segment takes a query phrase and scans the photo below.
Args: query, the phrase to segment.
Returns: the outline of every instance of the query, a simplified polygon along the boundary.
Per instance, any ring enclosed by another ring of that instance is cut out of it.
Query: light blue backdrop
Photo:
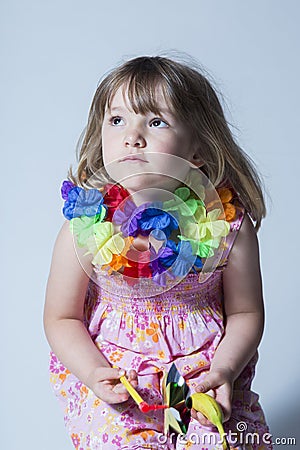
[[[45,288],[55,236],[63,221],[59,187],[70,163],[74,161],[75,144],[86,122],[89,105],[100,76],[125,57],[175,50],[190,53],[211,72],[227,100],[229,120],[239,128],[236,135],[240,143],[255,160],[265,178],[266,186],[272,200],[268,201],[269,213],[259,234],[261,246],[266,312],[266,329],[260,349],[260,360],[254,386],[259,393],[274,436],[297,436],[299,426],[299,352],[298,319],[300,298],[298,289],[299,209],[299,67],[299,2],[274,0],[181,1],[144,2],[140,1],[40,1],[2,0],[1,5],[1,126],[2,194],[1,273],[3,277],[1,335],[1,448],[8,450],[64,450],[72,448],[64,429],[61,412],[48,384],[48,347],[42,330],[42,312]]]

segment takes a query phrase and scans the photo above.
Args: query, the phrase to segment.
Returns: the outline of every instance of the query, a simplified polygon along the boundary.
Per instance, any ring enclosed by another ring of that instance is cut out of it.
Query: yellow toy
[[[203,393],[195,393],[189,396],[189,389],[184,379],[179,373],[174,363],[163,382],[163,390],[164,404],[159,405],[155,404],[150,405],[146,402],[143,399],[133,387],[125,376],[121,376],[120,380],[139,407],[143,414],[153,410],[165,409],[164,426],[165,435],[169,432],[170,428],[178,434],[186,434],[190,418],[190,411],[192,408],[201,413],[218,429],[224,450],[229,448],[222,423],[223,419],[223,414],[221,408],[214,398],[207,394]]]

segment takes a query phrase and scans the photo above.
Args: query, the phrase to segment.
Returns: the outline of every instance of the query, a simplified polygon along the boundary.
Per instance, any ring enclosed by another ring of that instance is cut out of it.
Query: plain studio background
[[[299,109],[299,1],[255,0],[244,2],[238,0],[216,1],[173,1],[152,2],[130,1],[35,1],[7,0],[1,2],[1,91],[2,197],[3,202],[1,244],[2,255],[1,386],[1,448],[8,450],[64,450],[73,448],[64,429],[62,412],[48,385],[48,346],[42,329],[42,313],[45,288],[54,240],[63,221],[59,188],[70,163],[75,161],[75,144],[86,122],[89,106],[100,77],[124,58],[175,50],[190,54],[210,71],[228,103],[227,118],[238,128],[235,133],[241,146],[253,157],[265,179],[266,187],[272,200],[268,200],[269,213],[259,233],[266,308],[266,329],[260,348],[260,363],[253,387],[259,394],[274,436],[299,436],[299,365],[298,328],[299,300],[297,259],[299,211],[298,195]]]

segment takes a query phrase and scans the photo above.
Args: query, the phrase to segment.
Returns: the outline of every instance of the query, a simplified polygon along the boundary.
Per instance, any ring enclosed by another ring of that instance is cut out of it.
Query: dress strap
[[[226,236],[225,240],[225,244],[222,257],[222,266],[226,266],[228,261],[229,255],[234,243],[239,231],[245,216],[246,212],[244,207],[238,200],[234,200],[234,205],[236,209],[236,213],[235,217],[230,223],[230,231],[228,235]]]

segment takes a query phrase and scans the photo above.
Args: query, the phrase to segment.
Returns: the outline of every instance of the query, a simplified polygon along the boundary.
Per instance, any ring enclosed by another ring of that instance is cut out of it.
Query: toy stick
[[[120,377],[121,384],[122,383],[123,384],[133,399],[137,404],[138,405],[141,412],[146,413],[153,410],[165,409],[169,407],[166,405],[160,405],[156,404],[150,405],[146,402],[143,399],[136,390],[131,384],[128,380],[125,375],[124,375]]]

